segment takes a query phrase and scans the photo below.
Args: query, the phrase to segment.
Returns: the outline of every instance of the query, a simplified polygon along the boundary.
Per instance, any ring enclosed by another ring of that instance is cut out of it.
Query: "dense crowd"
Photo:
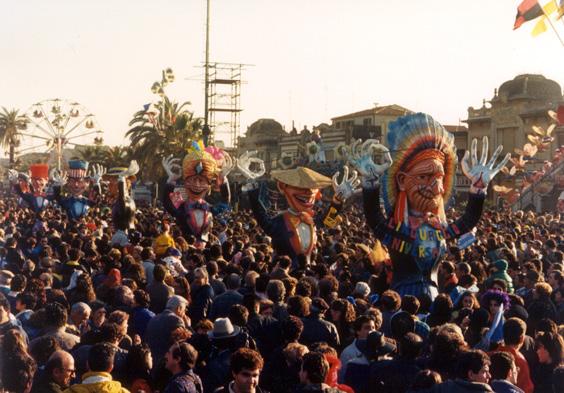
[[[564,387],[564,338],[564,227],[558,215],[486,210],[476,231],[476,240],[464,250],[452,243],[436,274],[440,294],[433,300],[427,296],[402,296],[389,288],[393,271],[384,251],[366,225],[361,203],[350,201],[335,228],[318,228],[317,246],[309,260],[300,257],[295,265],[287,256],[273,254],[271,243],[248,210],[235,211],[214,223],[206,248],[196,247],[196,238],[184,236],[171,218],[160,208],[137,209],[135,229],[129,232],[127,242],[112,243],[111,209],[100,204],[79,220],[70,220],[60,209],[51,206],[37,214],[18,205],[18,200],[7,194],[0,200],[0,367],[2,387],[6,392],[138,392],[193,393],[316,392],[524,392],[528,393],[561,392]],[[453,221],[462,209],[447,212]]]

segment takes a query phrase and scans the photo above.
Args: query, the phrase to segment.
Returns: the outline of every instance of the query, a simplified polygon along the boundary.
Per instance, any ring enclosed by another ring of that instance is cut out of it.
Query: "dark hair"
[[[0,293],[0,307],[4,309],[5,311],[9,313],[11,310],[10,304],[8,300],[3,293]]]
[[[418,335],[410,332],[411,333],[406,333],[403,337],[399,339],[399,352],[401,357],[407,359],[413,360],[417,358],[420,354],[423,347],[423,342],[422,338]]]
[[[478,373],[484,366],[490,364],[489,358],[487,354],[481,350],[475,350],[470,350],[464,351],[459,355],[458,364],[458,370],[457,374],[459,378],[466,380],[468,379],[468,374],[471,370],[474,373]]]
[[[234,325],[245,327],[247,324],[249,313],[248,309],[244,306],[240,304],[233,304],[230,308],[228,312],[228,317]]]
[[[491,362],[490,371],[493,380],[503,380],[508,379],[509,373],[512,369],[515,362],[514,356],[510,353],[498,351],[491,354],[490,357]]]
[[[442,380],[441,375],[437,372],[429,369],[420,370],[416,375],[410,391],[415,391],[426,390],[431,388],[435,385],[441,384]]]
[[[25,288],[27,284],[27,279],[24,275],[20,274],[16,274],[12,279],[10,285],[10,289],[13,291],[23,291]]]
[[[58,342],[54,337],[50,336],[42,336],[33,341],[33,345],[31,345],[29,350],[30,354],[40,366],[46,364],[51,355],[56,351],[60,349],[60,346]]]
[[[405,295],[402,299],[401,304],[401,308],[405,311],[412,315],[416,315],[418,311],[420,306],[420,302],[419,301],[415,296],[409,295]]]
[[[45,310],[45,324],[49,327],[55,327],[59,328],[64,326],[67,322],[68,314],[66,309],[61,304],[54,302],[56,303],[50,303],[46,305]]]
[[[145,291],[141,289],[139,289],[134,291],[134,299],[137,304],[141,307],[144,308],[148,308],[150,304],[150,298],[149,294]]]
[[[184,342],[173,344],[171,351],[171,355],[175,358],[179,358],[180,360],[179,364],[183,371],[186,371],[194,368],[196,364],[198,356],[198,353],[194,347],[188,343]]]
[[[380,302],[384,311],[397,311],[401,304],[401,298],[399,294],[395,291],[391,290],[386,290],[382,295]]]
[[[537,335],[535,341],[536,346],[542,345],[550,355],[553,365],[559,365],[564,359],[564,341],[561,336],[557,333],[547,332],[542,332]]]
[[[162,265],[158,264],[154,267],[153,272],[153,277],[155,281],[159,282],[163,282],[166,276],[167,269]]]
[[[102,342],[109,343],[114,343],[120,339],[120,328],[118,324],[114,322],[105,322],[100,328],[99,337]]]
[[[2,366],[3,387],[6,391],[18,393],[23,393],[31,384],[37,367],[33,358],[26,354],[17,354],[9,359],[11,361],[5,361]]]
[[[297,316],[290,315],[287,319],[282,322],[282,329],[283,339],[289,342],[293,342],[299,340],[300,337],[303,331],[304,327],[303,323],[300,318],[296,317]]]
[[[357,317],[353,323],[353,328],[355,332],[359,332],[364,324],[368,323],[373,320],[372,318],[366,315],[362,315],[358,317]]]
[[[127,354],[126,361],[126,367],[128,371],[128,375],[127,376],[129,381],[132,382],[137,378],[140,377],[150,380],[150,375],[151,367],[150,369],[149,359],[151,352],[147,344],[134,345],[130,348]]]
[[[228,290],[235,290],[239,288],[240,287],[241,279],[239,275],[235,273],[230,274],[224,278],[224,283],[225,285]]]
[[[525,334],[527,327],[525,322],[520,319],[516,318],[509,318],[503,326],[503,335],[504,341],[506,345],[515,345],[519,344]]]
[[[113,369],[114,363],[115,349],[112,345],[105,343],[97,343],[90,348],[88,355],[88,366],[90,371],[95,372],[109,372]]]
[[[32,293],[26,292],[22,293],[20,293],[16,296],[16,300],[25,305],[26,309],[31,310],[35,308],[37,302],[35,297]]]
[[[291,296],[287,301],[287,309],[289,314],[299,317],[304,317],[308,315],[308,304],[305,298],[301,296]]]
[[[231,356],[230,365],[230,369],[233,374],[239,374],[243,369],[252,370],[260,370],[264,367],[264,362],[262,356],[258,352],[248,348],[241,348],[234,352]]]
[[[302,363],[302,370],[307,373],[308,379],[310,383],[317,384],[324,383],[329,369],[329,364],[326,359],[324,355],[318,352],[309,352],[303,356]]]

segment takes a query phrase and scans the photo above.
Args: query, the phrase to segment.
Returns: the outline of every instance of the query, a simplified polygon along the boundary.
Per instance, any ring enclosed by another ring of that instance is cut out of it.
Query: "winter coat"
[[[473,382],[468,381],[460,379],[453,380],[448,380],[440,384],[433,387],[432,392],[437,393],[495,393],[492,389],[488,384]]]
[[[64,393],[130,393],[127,389],[123,388],[120,382],[117,381],[113,381],[111,375],[105,372],[90,372],[84,374],[81,384],[72,385],[71,387],[64,391]]]
[[[508,266],[508,262],[503,259],[497,259],[493,264],[497,271],[491,274],[485,282],[485,286],[488,288],[495,279],[499,279],[505,282],[507,286],[507,293],[513,293],[514,291],[513,283],[512,279],[507,272]]]

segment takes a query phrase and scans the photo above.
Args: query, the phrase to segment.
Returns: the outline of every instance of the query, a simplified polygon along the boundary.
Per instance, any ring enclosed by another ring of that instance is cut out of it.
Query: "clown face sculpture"
[[[70,194],[75,197],[81,197],[87,189],[89,184],[88,178],[86,177],[88,168],[88,162],[81,160],[70,160],[69,163],[68,178],[66,186]]]
[[[48,164],[30,164],[31,178],[31,182],[33,189],[34,194],[42,194],[45,192],[45,188],[48,182],[49,173],[49,168]]]
[[[292,186],[278,181],[277,187],[284,195],[290,208],[298,212],[307,212],[313,215],[313,211],[315,203],[320,197],[320,192],[319,188],[304,188]]]

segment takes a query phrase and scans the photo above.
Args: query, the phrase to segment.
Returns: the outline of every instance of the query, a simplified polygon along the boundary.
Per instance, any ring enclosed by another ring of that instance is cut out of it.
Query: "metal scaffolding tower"
[[[211,133],[210,137],[211,141],[223,140],[227,146],[235,147],[240,126],[240,113],[242,109],[240,106],[240,98],[242,79],[242,74],[245,64],[223,63],[209,63],[209,79],[207,91],[209,106],[209,113]]]

